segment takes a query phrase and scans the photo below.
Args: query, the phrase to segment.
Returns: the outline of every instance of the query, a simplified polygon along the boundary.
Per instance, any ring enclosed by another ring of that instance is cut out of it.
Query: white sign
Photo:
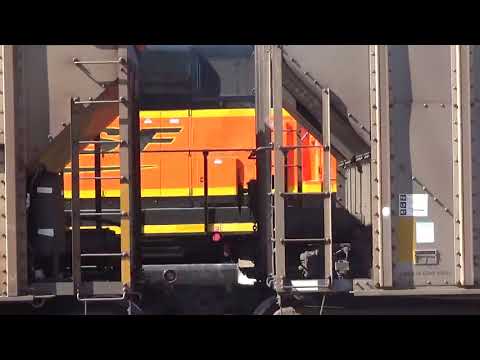
[[[53,193],[53,189],[50,187],[37,187],[37,193],[40,194],[51,194]]]
[[[416,243],[420,244],[423,243],[434,243],[434,223],[432,222],[416,222]]]
[[[402,216],[425,217],[429,216],[428,215],[428,194],[399,194],[399,215]]]

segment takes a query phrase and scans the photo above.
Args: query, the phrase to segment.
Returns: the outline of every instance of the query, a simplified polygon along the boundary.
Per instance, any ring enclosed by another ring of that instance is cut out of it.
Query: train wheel
[[[279,309],[276,311],[275,312],[273,315],[288,315],[286,316],[301,315],[292,307],[284,307],[286,308]]]
[[[277,296],[275,295],[266,299],[259,304],[255,310],[254,309],[253,315],[273,315],[280,309],[277,300]]]
[[[31,304],[31,306],[35,309],[40,309],[44,307],[46,302],[46,299],[44,298],[35,298]]]

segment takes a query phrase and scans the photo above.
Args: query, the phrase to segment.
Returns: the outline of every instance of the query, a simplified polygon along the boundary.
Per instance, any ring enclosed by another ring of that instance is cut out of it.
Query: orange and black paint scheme
[[[182,236],[206,233],[201,209],[204,192],[204,151],[208,149],[208,193],[211,210],[215,213],[208,225],[207,233],[218,232],[224,234],[251,234],[255,232],[255,220],[243,199],[247,195],[248,183],[256,178],[256,165],[252,152],[255,148],[255,110],[248,108],[238,109],[213,109],[158,111],[141,111],[140,116],[141,144],[141,186],[142,206],[145,210],[143,232],[144,236]],[[286,167],[286,179],[288,192],[322,192],[322,174],[323,152],[322,147],[309,147],[289,152]],[[119,178],[119,145],[119,121],[116,117],[100,135],[101,140],[113,142],[101,145],[101,177]],[[94,145],[89,145],[83,150],[92,154],[82,154],[80,158],[81,177],[93,180],[82,181],[80,195],[82,201],[87,207],[93,203],[95,196],[95,164]],[[304,129],[300,127],[292,116],[284,109],[284,142],[287,146],[304,145],[320,145],[318,141]],[[101,180],[102,201],[114,203],[118,201],[120,189],[118,180]],[[71,197],[71,179],[70,164],[66,165],[64,176],[64,197],[68,202]],[[331,158],[332,191],[336,191],[336,160]],[[193,207],[188,211],[174,211],[179,203]],[[101,225],[119,234],[120,228],[114,224]],[[83,229],[94,228],[92,223],[81,224]],[[196,213],[194,204],[199,204]],[[231,205],[230,213],[226,208]],[[166,211],[155,211],[162,208]]]

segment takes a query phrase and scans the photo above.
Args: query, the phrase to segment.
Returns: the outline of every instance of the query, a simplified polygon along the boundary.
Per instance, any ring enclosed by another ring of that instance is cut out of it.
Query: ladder
[[[278,46],[271,46],[271,87],[273,107],[274,159],[275,164],[274,191],[271,197],[273,201],[272,208],[272,236],[274,264],[274,282],[276,291],[280,293],[294,291],[319,292],[327,291],[332,288],[333,278],[332,212],[331,169],[330,110],[330,92],[328,88],[322,90],[322,129],[323,167],[324,181],[323,192],[313,193],[290,193],[286,191],[285,176],[286,160],[289,152],[303,148],[318,147],[313,145],[305,145],[283,146],[283,117],[282,112],[283,108],[282,89],[282,52]],[[300,198],[307,196],[317,195],[323,197],[323,216],[324,238],[287,238],[285,228],[285,200],[293,197]],[[311,279],[307,280],[301,279],[288,279],[286,266],[287,262],[287,254],[286,247],[290,244],[321,244],[324,248],[324,279]]]
[[[118,52],[119,58],[115,60],[84,61],[74,58],[73,65],[82,67],[86,65],[95,66],[118,66],[118,81],[114,86],[118,86],[118,98],[109,99],[97,98],[81,99],[77,97],[71,99],[71,121],[70,125],[72,190],[71,209],[72,244],[72,272],[73,290],[77,300],[84,303],[85,315],[87,312],[87,303],[95,302],[116,301],[128,300],[131,306],[129,295],[132,289],[132,282],[134,238],[137,230],[138,212],[139,201],[135,201],[139,194],[139,170],[136,166],[139,162],[138,132],[139,126],[137,109],[128,100],[133,98],[132,86],[127,86],[130,81],[127,60],[127,48],[119,45]],[[121,249],[119,253],[81,253],[81,223],[84,218],[96,219],[96,229],[100,228],[101,218],[106,216],[117,216],[120,220],[121,233],[120,237]],[[84,294],[85,288],[82,276],[82,260],[88,258],[118,258],[120,262],[120,273],[122,288],[120,292],[118,286],[98,294],[93,290],[88,295]],[[97,106],[118,106],[120,130],[120,141],[101,141],[97,133],[93,139],[85,139],[81,134],[83,116],[89,108]],[[119,144],[120,170],[120,177],[101,176],[100,157],[102,144]],[[103,210],[101,203],[101,180],[118,180],[120,184],[120,211],[108,210]],[[81,210],[80,194],[81,184],[86,181],[95,181],[95,211]],[[80,158],[82,154],[95,155],[95,172],[94,177],[81,177]],[[94,153],[81,150],[87,145],[95,145]]]

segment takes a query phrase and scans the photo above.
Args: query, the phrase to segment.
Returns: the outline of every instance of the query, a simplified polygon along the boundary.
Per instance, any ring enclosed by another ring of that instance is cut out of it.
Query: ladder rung
[[[118,103],[122,103],[126,101],[125,98],[121,98],[117,100],[74,100],[74,104],[99,104]]]
[[[97,141],[99,140],[94,140],[90,141],[87,140],[83,141],[78,141],[78,144],[119,144],[122,142],[120,141],[113,141],[103,140]]]
[[[108,213],[104,212],[98,213],[86,213],[82,212],[81,211],[80,216],[118,216],[123,215],[119,212],[115,213]]]
[[[85,254],[81,254],[81,257],[125,257],[126,255],[127,254],[123,252],[121,253],[105,253]]]
[[[126,291],[124,291],[121,297],[114,297],[108,298],[110,297],[103,298],[97,297],[85,298],[81,298],[79,291],[77,291],[77,300],[82,302],[86,302],[107,301],[121,301],[126,299]]]
[[[288,239],[282,239],[282,242],[285,243],[324,243],[327,241],[323,238],[290,238]]]
[[[108,60],[86,61],[81,61],[74,57],[73,62],[76,65],[94,65],[111,64],[115,64],[124,63],[124,58],[120,58],[117,60]]]

